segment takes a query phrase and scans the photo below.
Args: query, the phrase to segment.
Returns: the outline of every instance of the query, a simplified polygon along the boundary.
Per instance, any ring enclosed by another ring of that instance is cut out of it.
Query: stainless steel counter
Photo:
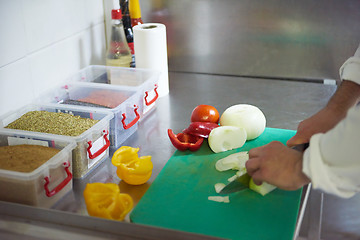
[[[74,181],[74,191],[66,197],[52,209],[42,209],[20,205],[0,202],[0,238],[5,239],[13,237],[20,239],[54,239],[54,233],[61,239],[83,239],[85,235],[89,239],[111,239],[121,236],[127,239],[165,239],[171,237],[171,239],[201,239],[205,236],[143,226],[126,222],[118,222],[89,217],[87,215],[82,195],[83,190],[87,182],[112,182],[119,183],[122,192],[128,193],[133,197],[135,204],[138,202],[171,156],[175,150],[168,138],[166,129],[171,128],[177,133],[189,125],[192,108],[200,104],[207,104],[215,106],[221,114],[227,107],[235,104],[244,103],[255,105],[262,109],[267,119],[267,127],[291,129],[295,130],[299,122],[313,114],[325,105],[337,86],[297,81],[254,79],[203,74],[191,74],[170,72],[170,94],[157,100],[157,108],[140,122],[138,131],[127,140],[123,145],[140,148],[139,155],[151,155],[154,166],[153,174],[148,183],[140,186],[130,186],[119,181],[115,173],[115,168],[108,159],[96,169],[83,179]]]

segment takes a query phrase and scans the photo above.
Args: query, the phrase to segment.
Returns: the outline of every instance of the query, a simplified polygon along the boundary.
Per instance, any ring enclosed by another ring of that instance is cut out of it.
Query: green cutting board
[[[274,140],[284,143],[296,133],[292,130],[266,128],[263,134],[256,139],[249,141],[241,148],[216,154],[212,152],[206,140],[197,152],[184,151],[186,152],[176,151],[129,216],[132,222],[149,225],[231,239],[271,240],[292,239],[295,230],[302,190],[292,191],[285,191],[277,189],[264,196],[250,190],[230,194],[230,203],[221,203],[208,200],[208,196],[218,196],[213,186],[217,183],[228,183],[227,179],[234,175],[236,171],[218,172],[215,168],[216,161],[237,151],[247,151],[255,147],[264,145]]]

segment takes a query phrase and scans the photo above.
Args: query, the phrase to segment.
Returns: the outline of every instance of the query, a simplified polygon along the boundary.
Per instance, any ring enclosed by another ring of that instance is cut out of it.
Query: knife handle
[[[297,145],[292,147],[292,149],[302,152],[303,152],[309,147],[309,143],[301,143],[303,144],[299,144]]]

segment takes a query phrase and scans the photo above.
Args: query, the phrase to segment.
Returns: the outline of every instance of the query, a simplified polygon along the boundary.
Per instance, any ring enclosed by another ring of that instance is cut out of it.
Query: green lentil
[[[55,134],[59,135],[74,136],[78,136],[96,124],[100,120],[96,120],[87,118],[82,118],[79,116],[75,116],[68,113],[59,112],[37,111],[30,111],[23,115],[19,118],[13,122],[6,126],[6,128],[22,130]]]

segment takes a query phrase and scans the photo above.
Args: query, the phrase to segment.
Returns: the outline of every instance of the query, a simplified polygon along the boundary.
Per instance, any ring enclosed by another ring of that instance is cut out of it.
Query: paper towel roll
[[[165,24],[153,23],[144,23],[146,24],[137,25],[133,27],[134,40],[135,60],[136,68],[142,68],[156,70],[161,72],[159,82],[158,90],[159,98],[169,93],[168,65],[167,52],[166,29]]]

